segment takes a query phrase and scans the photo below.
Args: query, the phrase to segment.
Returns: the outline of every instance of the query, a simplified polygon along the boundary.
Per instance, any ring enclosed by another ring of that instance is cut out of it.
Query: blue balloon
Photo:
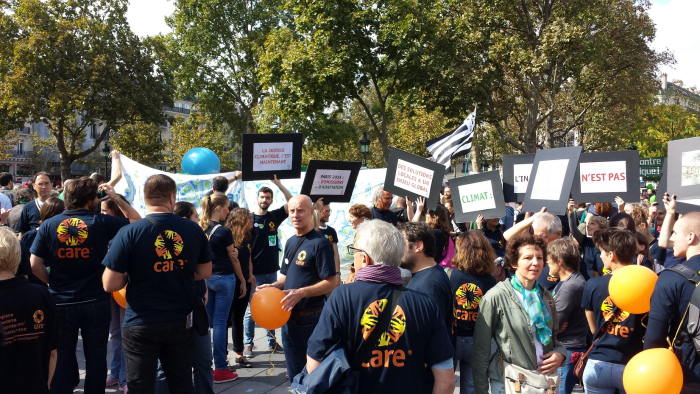
[[[191,175],[198,175],[215,174],[220,172],[220,161],[217,155],[210,149],[201,147],[197,147],[190,150],[184,155],[181,161],[181,165],[182,171]]]

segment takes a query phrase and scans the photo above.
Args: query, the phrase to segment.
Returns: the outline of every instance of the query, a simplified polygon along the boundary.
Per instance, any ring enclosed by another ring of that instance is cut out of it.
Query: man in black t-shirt
[[[292,312],[289,320],[282,328],[282,336],[289,381],[291,382],[296,375],[301,372],[306,362],[307,343],[318,321],[325,302],[325,294],[330,293],[338,284],[331,243],[314,229],[312,220],[314,213],[313,205],[309,196],[299,195],[292,198],[288,203],[291,222],[296,234],[286,242],[283,264],[280,271],[282,277],[272,284],[259,285],[259,289],[272,286],[283,290],[286,295],[282,300],[284,310]]]
[[[453,332],[454,318],[454,299],[449,278],[442,267],[437,264],[434,259],[436,251],[434,231],[425,223],[408,222],[410,223],[401,223],[398,227],[402,234],[406,243],[406,249],[402,258],[401,267],[411,271],[412,277],[406,288],[425,293],[438,304],[445,326],[453,346],[455,345]],[[425,393],[432,393],[434,380],[430,368],[426,368]]]
[[[273,204],[274,197],[273,190],[268,187],[264,186],[258,190],[257,197],[258,208],[254,212],[251,244],[252,254],[253,274],[257,285],[274,283],[277,279],[277,273],[279,269],[279,255],[280,251],[278,233],[278,228],[288,216],[288,206],[286,202],[282,207],[270,211],[269,207]],[[244,356],[251,356],[254,336],[255,324],[250,315],[250,307],[247,308],[244,319]],[[287,202],[293,197],[287,188],[274,176],[272,183],[276,185],[283,194]],[[274,349],[276,345],[274,337],[275,331],[271,330],[268,334],[268,350]]]
[[[317,210],[319,210],[319,214],[318,219],[320,224],[318,228],[318,231],[327,238],[333,247],[334,261],[335,261],[336,271],[338,275],[338,280],[340,280],[340,261],[337,247],[338,243],[338,236],[335,229],[327,224],[330,219],[331,210],[329,203],[324,203],[321,199],[320,203],[317,201]]]
[[[233,177],[227,178],[223,176],[219,176],[215,177],[212,181],[212,190],[207,191],[204,195],[204,197],[209,196],[216,192],[226,194],[229,184],[241,178],[242,174],[242,171],[237,171]],[[231,198],[230,197],[229,204],[229,211],[233,211],[233,209],[238,208],[240,205]]]
[[[372,212],[375,219],[382,220],[396,226],[399,222],[398,216],[390,210],[393,198],[393,194],[385,191],[383,187],[379,187],[373,194],[373,205]]]
[[[683,318],[695,288],[694,284],[678,273],[669,270],[665,270],[659,274],[651,299],[651,306],[644,345],[644,349],[659,348],[668,346],[667,338],[673,340],[679,327],[681,333],[687,332],[687,321]],[[674,258],[687,258],[683,265],[695,272],[700,272],[700,212],[692,212],[684,215],[676,221],[675,216],[676,200],[674,195],[671,200],[666,193],[663,202],[667,212],[660,232],[662,236],[670,233],[669,229],[673,229],[670,240],[664,239],[666,245],[672,246]],[[681,393],[695,393],[700,392],[700,358],[690,338],[686,337],[678,346],[674,345],[680,355],[679,359],[683,372],[683,388]]]
[[[135,393],[153,393],[157,366],[159,360],[167,379],[170,393],[194,393],[190,353],[193,338],[192,321],[193,302],[195,302],[195,281],[210,278],[212,253],[206,235],[196,223],[173,214],[177,190],[175,182],[165,174],[149,176],[144,186],[144,198],[147,217],[119,231],[102,263],[106,268],[101,279],[106,292],[121,290],[128,282],[122,341],[126,364],[128,388]]]
[[[98,186],[92,179],[85,177],[73,181],[65,188],[65,201],[66,211],[43,222],[30,249],[32,271],[38,278],[47,283],[55,304],[60,328],[58,343],[58,359],[55,378],[51,388],[52,393],[69,393],[73,391],[74,383],[72,374],[75,363],[77,338],[80,330],[83,339],[86,367],[85,392],[103,392],[107,373],[106,358],[110,318],[110,295],[103,290],[101,280],[104,269],[101,263],[107,251],[109,242],[121,228],[141,218],[139,214],[126,202],[119,197],[109,185],[100,186],[115,201],[126,217],[120,218],[95,213],[99,200],[97,196]]]
[[[31,283],[23,276],[14,276],[20,261],[20,244],[13,232],[7,228],[0,228],[0,392],[8,394],[33,393],[45,393],[51,382],[57,358],[57,346],[58,327],[54,304],[47,289]]]

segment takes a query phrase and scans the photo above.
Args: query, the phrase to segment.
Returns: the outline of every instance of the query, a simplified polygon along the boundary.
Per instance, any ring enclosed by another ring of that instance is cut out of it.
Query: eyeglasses
[[[357,252],[366,253],[364,250],[348,245],[347,248],[347,252],[349,255],[353,255]]]

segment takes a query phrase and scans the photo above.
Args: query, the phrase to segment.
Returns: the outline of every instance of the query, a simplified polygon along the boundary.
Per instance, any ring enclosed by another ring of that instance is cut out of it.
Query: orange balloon
[[[113,292],[112,291],[112,295],[117,303],[123,308],[126,308],[126,286],[119,291]]]
[[[630,265],[619,268],[613,273],[609,283],[609,292],[614,304],[624,311],[634,314],[641,314],[649,312],[650,308],[650,299],[658,276],[651,270],[643,266],[635,265]]]
[[[257,325],[268,330],[273,330],[281,327],[287,322],[291,315],[291,311],[284,311],[280,302],[286,295],[280,290],[273,287],[268,287],[256,292],[251,299],[250,304],[250,308],[251,316]]]
[[[683,376],[681,366],[675,354],[669,350],[664,348],[656,348],[643,351],[634,356],[627,364],[624,370],[623,377],[623,383],[625,390],[628,394],[675,394],[680,393],[683,383]]]

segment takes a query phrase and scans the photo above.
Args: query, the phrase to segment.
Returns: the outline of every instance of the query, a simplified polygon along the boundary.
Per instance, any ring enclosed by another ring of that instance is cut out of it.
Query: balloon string
[[[272,376],[275,368],[275,366],[272,360],[272,357],[278,347],[278,343],[273,331],[268,331],[269,335],[270,335],[274,338],[275,344],[269,356],[268,360],[272,368],[268,368],[265,372],[267,376]]]

